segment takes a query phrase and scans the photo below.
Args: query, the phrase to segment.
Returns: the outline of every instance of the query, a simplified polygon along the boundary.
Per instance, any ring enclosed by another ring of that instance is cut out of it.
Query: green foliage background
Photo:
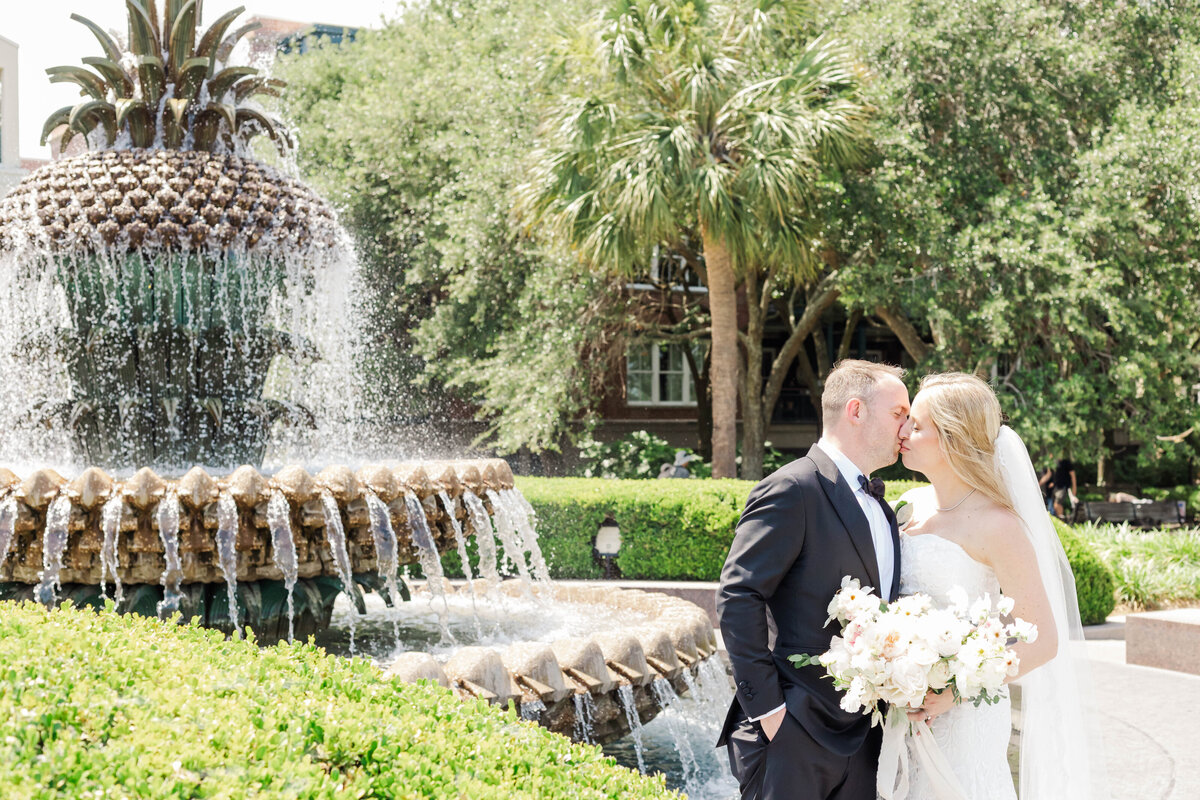
[[[595,747],[579,745],[482,701],[463,702],[445,688],[385,681],[366,660],[332,657],[307,644],[261,648],[252,641],[226,640],[221,633],[196,627],[175,627],[141,616],[5,602],[0,609],[0,795],[15,798],[329,798],[597,798],[663,798],[677,796],[664,790],[663,782],[617,766]]]

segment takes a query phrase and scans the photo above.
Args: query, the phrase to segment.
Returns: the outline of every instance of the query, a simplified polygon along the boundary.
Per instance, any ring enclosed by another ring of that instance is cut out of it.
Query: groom
[[[786,658],[796,653],[823,654],[836,630],[825,626],[828,605],[846,574],[890,600],[898,594],[900,571],[898,532],[894,516],[883,498],[882,480],[867,480],[872,471],[895,463],[901,442],[900,430],[909,416],[909,399],[900,368],[856,360],[843,360],[828,374],[822,397],[823,437],[807,454],[764,479],[751,492],[722,572],[717,607],[722,635],[732,666],[736,695],[717,746],[726,745],[732,771],[739,782],[743,799],[874,800],[880,730],[870,728],[869,717],[840,710],[840,696],[819,665],[796,669]]]

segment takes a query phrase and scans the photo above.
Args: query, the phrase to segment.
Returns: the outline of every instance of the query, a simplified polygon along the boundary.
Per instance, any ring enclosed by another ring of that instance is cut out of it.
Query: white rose
[[[890,686],[897,698],[891,702],[913,707],[920,706],[928,689],[928,670],[926,666],[917,663],[906,659],[902,659],[894,663],[889,681]]]
[[[949,684],[951,677],[951,670],[949,662],[945,660],[938,660],[930,669],[928,676],[929,689],[938,691],[946,688]]]

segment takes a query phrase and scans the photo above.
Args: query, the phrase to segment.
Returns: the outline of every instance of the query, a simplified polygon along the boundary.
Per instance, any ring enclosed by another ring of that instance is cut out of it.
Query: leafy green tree
[[[376,405],[405,420],[464,413],[447,389],[470,401],[487,426],[484,437],[498,451],[557,449],[564,434],[594,407],[613,336],[621,336],[625,302],[603,277],[594,275],[558,249],[524,233],[511,219],[511,189],[522,179],[522,159],[531,150],[536,117],[530,113],[540,95],[535,54],[553,34],[553,22],[533,0],[488,0],[467,4],[437,1],[410,7],[380,30],[365,32],[353,46],[327,47],[288,59],[283,70],[291,85],[285,100],[290,117],[299,122],[301,165],[342,209],[343,220],[356,238],[372,292],[370,299],[372,371]],[[560,4],[561,14],[582,13],[583,2]]]
[[[562,88],[547,110],[527,182],[519,188],[523,211],[531,227],[548,227],[570,244],[586,263],[605,273],[634,274],[645,269],[654,246],[694,255],[691,260],[707,286],[711,319],[711,367],[713,476],[735,477],[738,376],[738,284],[745,279],[751,287],[811,277],[819,262],[813,252],[815,184],[825,168],[855,159],[866,112],[855,93],[858,74],[842,46],[825,37],[811,37],[807,5],[789,0],[711,3],[670,0],[617,0],[588,23],[571,31],[547,67]],[[748,473],[761,473],[762,430],[753,433],[757,462]],[[746,381],[747,405],[759,410],[757,387]],[[761,348],[761,330],[750,330],[747,338]],[[757,359],[745,374],[758,376]]]
[[[1155,446],[1143,449],[1148,456],[1182,445],[1156,438],[1178,434],[1198,422],[1195,395],[1200,287],[1197,192],[1195,75],[1197,28],[1196,4],[1042,3],[1031,0],[900,0],[826,5],[820,24],[855,42],[874,75],[865,92],[877,112],[871,123],[875,147],[866,169],[853,173],[826,198],[827,237],[837,262],[849,265],[840,298],[850,311],[876,316],[894,329],[921,372],[956,368],[991,375],[1014,425],[1037,452],[1071,450],[1077,460],[1103,456],[1106,431],[1123,430]]]

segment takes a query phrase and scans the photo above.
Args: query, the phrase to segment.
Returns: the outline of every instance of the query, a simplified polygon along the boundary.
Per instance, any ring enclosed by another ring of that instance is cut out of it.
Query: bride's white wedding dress
[[[932,721],[930,728],[937,744],[970,800],[1017,800],[1007,755],[1011,732],[1011,707],[1007,692],[999,704],[974,706],[969,703],[958,705]],[[1000,593],[1000,586],[991,568],[973,559],[956,543],[932,534],[910,535],[901,532],[901,596],[919,592],[928,594],[939,608],[950,605],[947,592],[958,585],[973,599],[989,593],[994,600]],[[908,740],[910,772],[909,800],[935,800],[934,790],[921,770],[912,743]]]

